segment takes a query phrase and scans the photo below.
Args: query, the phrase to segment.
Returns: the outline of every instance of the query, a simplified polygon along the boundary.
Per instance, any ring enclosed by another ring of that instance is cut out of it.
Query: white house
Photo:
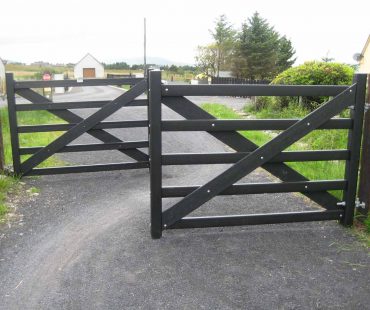
[[[370,73],[370,35],[369,35],[363,49],[361,53],[361,58],[359,64],[359,72],[362,73]]]
[[[74,67],[74,76],[76,79],[83,78],[104,78],[105,76],[104,70],[104,66],[94,57],[90,54],[88,52]]]
[[[5,94],[5,65],[1,58],[0,59],[0,96]]]

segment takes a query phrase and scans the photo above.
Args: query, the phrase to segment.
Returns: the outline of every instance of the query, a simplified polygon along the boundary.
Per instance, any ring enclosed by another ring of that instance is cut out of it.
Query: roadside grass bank
[[[217,118],[222,119],[265,118],[273,119],[286,118],[300,118],[308,114],[308,111],[296,108],[286,108],[280,111],[276,111],[267,109],[263,109],[259,111],[254,111],[248,104],[244,110],[245,114],[243,115],[224,105],[220,104],[204,103],[202,108]],[[335,149],[347,149],[347,130],[316,130],[298,141],[288,148],[287,151],[310,150]],[[322,162],[292,162],[286,164],[299,172],[310,180],[326,180],[343,179],[345,170],[345,161],[324,161]],[[238,132],[259,146],[263,145],[277,135],[280,131],[240,131]],[[362,223],[356,221],[356,233],[360,234],[361,239],[365,240],[368,246],[370,246],[370,216]],[[342,191],[329,191],[340,200],[342,197]]]
[[[17,112],[19,126],[20,125],[54,124],[57,123],[65,123],[65,122],[46,111],[28,111],[26,112]],[[7,197],[10,193],[14,193],[19,186],[19,180],[15,175],[15,177],[3,175],[0,175],[0,219],[1,221],[9,210],[6,204]],[[27,133],[19,135],[20,147],[45,146],[62,134],[62,132],[40,132],[38,133]],[[7,108],[0,108],[0,114],[3,134],[4,144],[5,165],[10,166],[12,162],[12,157],[10,137],[10,133]],[[61,165],[65,165],[65,163],[56,156],[54,155],[37,167],[47,167]],[[30,155],[20,156],[22,161],[30,157]]]

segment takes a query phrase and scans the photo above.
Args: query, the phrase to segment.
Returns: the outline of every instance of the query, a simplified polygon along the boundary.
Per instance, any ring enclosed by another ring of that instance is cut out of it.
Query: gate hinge
[[[365,209],[366,205],[365,202],[361,202],[358,197],[357,197],[355,201],[355,208],[360,208]],[[344,201],[340,201],[342,202],[338,202],[337,205],[340,206],[344,207],[346,206],[346,202]]]
[[[366,206],[365,202],[361,202],[358,197],[357,197],[355,201],[355,206],[356,208],[360,208],[365,209]]]
[[[364,107],[364,111],[365,113],[369,111],[370,109],[370,103],[365,103]],[[350,105],[352,106],[348,106],[348,109],[355,110],[355,109],[354,105]]]

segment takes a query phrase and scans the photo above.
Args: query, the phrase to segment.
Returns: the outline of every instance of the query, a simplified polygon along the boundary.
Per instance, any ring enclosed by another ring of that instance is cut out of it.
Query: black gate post
[[[161,72],[154,70],[149,72],[149,89],[148,93],[149,115],[149,143],[150,179],[151,201],[151,235],[153,239],[159,239],[162,235],[162,197],[161,193],[162,187],[162,171],[161,162],[162,150],[161,117]]]
[[[7,94],[8,110],[9,122],[11,141],[12,152],[13,162],[13,167],[15,175],[20,175],[21,172],[20,167],[19,141],[18,131],[17,116],[15,99],[14,84],[14,80],[13,73],[6,73],[6,86]]]
[[[370,140],[370,111],[368,108],[364,116],[363,140],[362,141],[362,151],[360,168],[359,193],[359,199],[361,203],[364,203],[363,207],[360,208],[356,211],[366,217],[369,211],[370,201]],[[369,106],[370,102],[370,75],[368,75],[367,82],[367,97],[366,101]]]
[[[345,178],[349,184],[343,194],[343,201],[345,204],[345,212],[343,217],[341,223],[347,226],[351,226],[353,222],[355,208],[355,204],[357,192],[357,186],[360,152],[362,132],[365,105],[366,83],[367,78],[366,74],[356,74],[353,81],[356,83],[355,98],[353,109],[351,109],[351,118],[353,121],[353,129],[349,130],[348,139],[348,148],[350,152],[350,159],[346,161],[345,174]]]

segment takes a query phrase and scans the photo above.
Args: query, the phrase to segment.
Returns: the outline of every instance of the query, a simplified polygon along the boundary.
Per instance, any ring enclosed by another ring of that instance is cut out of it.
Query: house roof
[[[94,60],[102,66],[103,66],[102,63],[99,62],[94,56],[89,53],[88,53],[82,58],[81,59],[81,60],[76,63],[75,66],[77,65],[88,56],[92,57]]]
[[[370,35],[369,35],[363,49],[361,53],[363,55],[365,55],[365,53],[370,43]]]

